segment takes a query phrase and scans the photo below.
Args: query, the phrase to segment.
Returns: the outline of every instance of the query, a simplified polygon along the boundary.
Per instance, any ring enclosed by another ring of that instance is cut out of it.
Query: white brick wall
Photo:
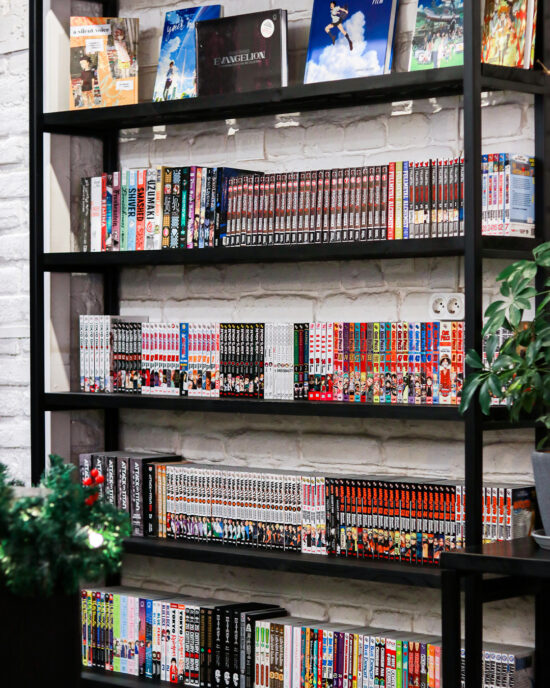
[[[29,335],[28,240],[28,78],[27,3],[16,0],[0,2],[0,283],[3,288],[0,294],[0,367],[3,373],[0,383],[0,461],[7,463],[17,477],[26,480],[30,475],[29,453],[30,437],[29,410]]]
[[[432,289],[463,290],[462,263],[457,259],[411,259],[403,260],[237,266],[149,268],[123,271],[121,293],[123,314],[147,314],[153,318],[214,320],[239,319],[426,319],[429,294]],[[395,159],[457,154],[463,144],[460,99],[445,99],[362,108],[125,132],[121,149],[122,164],[140,166],[159,163],[233,164],[260,169],[277,170],[371,164]],[[386,475],[463,476],[463,425],[458,423],[426,423],[188,413],[122,412],[122,445],[130,449],[153,448],[183,452],[188,458],[245,465],[374,472]],[[26,113],[25,19],[22,2],[0,0],[0,169],[0,278],[13,289],[0,298],[0,365],[8,374],[0,388],[0,460],[10,463],[20,476],[28,476],[28,341],[25,328],[28,309],[27,282]],[[129,556],[125,560],[124,582],[233,599],[277,599],[296,615],[430,632],[440,632],[440,595],[435,591],[193,564]],[[533,152],[532,102],[522,96],[486,95],[485,149]],[[189,5],[192,1],[123,0],[121,14],[141,17],[140,69],[142,99],[148,99],[152,90],[164,10]],[[532,432],[497,432],[486,434],[485,477],[497,479],[529,479]],[[533,642],[533,618],[530,600],[486,606],[485,625],[488,638],[523,643]],[[296,0],[289,12],[292,74],[301,76],[307,39],[311,0]],[[71,307],[73,325],[78,312],[99,312],[98,280],[75,275],[72,281]],[[85,447],[96,447],[100,414],[79,414],[72,416],[73,456]],[[72,142],[72,188],[81,174],[99,172],[100,161],[86,143]],[[225,15],[285,5],[279,0],[225,0]],[[414,16],[414,2],[402,1],[399,25],[406,36]],[[486,263],[485,300],[495,293],[494,276],[503,264]],[[406,62],[406,40],[395,50],[400,66]],[[21,327],[11,331],[12,308]]]

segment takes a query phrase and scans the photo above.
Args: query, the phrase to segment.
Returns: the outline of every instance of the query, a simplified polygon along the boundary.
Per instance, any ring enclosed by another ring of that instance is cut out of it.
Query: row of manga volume
[[[276,604],[260,603],[234,603],[211,599],[199,599],[127,588],[83,589],[81,594],[82,644],[82,662],[84,666],[183,685],[193,688],[237,688],[254,685],[254,656],[253,637],[250,633],[251,626],[258,620],[286,615],[286,611]]]
[[[231,178],[246,171],[224,167],[213,168],[192,166],[180,167],[157,166],[149,169],[128,169],[81,179],[79,219],[76,240],[78,250],[84,252],[149,250],[183,248],[200,248],[217,246],[226,221],[228,183]]]
[[[266,174],[229,168],[173,167],[158,166],[151,169],[127,170],[81,180],[80,218],[77,236],[80,251],[115,251],[226,246],[304,244],[453,237],[463,235],[464,170],[462,157],[448,159],[433,159],[425,162],[401,161],[368,167]],[[484,155],[482,163],[482,234],[502,236],[534,236],[534,159],[520,155],[503,153]]]
[[[179,395],[194,397],[243,397],[261,399],[328,401],[383,404],[437,405],[460,404],[464,370],[464,325],[463,321],[395,322],[228,323],[148,323],[146,317],[80,316],[80,390],[86,392],[116,392]]]
[[[130,513],[133,534],[173,539],[177,541],[217,544],[353,558],[384,559],[420,565],[438,564],[440,553],[465,546],[466,498],[464,484],[454,481],[364,476],[336,476],[311,472],[219,466],[188,462],[176,456],[114,452],[80,456],[80,472],[83,480],[94,467],[105,477],[104,498]],[[483,487],[483,537],[486,542],[505,541],[528,535],[533,525],[535,506],[534,488],[530,485],[488,484]]]
[[[267,603],[234,603],[221,600],[180,597],[161,592],[114,587],[107,589],[81,589],[81,645],[83,666],[198,688],[314,688],[321,685],[325,688],[412,688],[441,686],[442,644],[439,636],[291,617],[283,607]],[[483,688],[511,688],[532,683],[534,668],[533,648],[484,642],[482,653]],[[462,661],[464,666],[465,652],[463,648]]]

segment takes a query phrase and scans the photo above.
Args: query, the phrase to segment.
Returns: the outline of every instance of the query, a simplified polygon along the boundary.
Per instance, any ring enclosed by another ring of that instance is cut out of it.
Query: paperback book
[[[196,24],[200,21],[220,18],[222,8],[219,4],[210,6],[174,10],[166,13],[163,33],[160,50],[157,75],[154,88],[153,101],[174,100],[197,96],[196,57]]]
[[[197,26],[198,90],[200,96],[229,94],[288,86],[287,51],[287,10],[271,10],[199,22]]]
[[[491,64],[528,69],[533,67],[534,55],[537,0],[486,0],[483,26],[482,45],[482,61]]]
[[[391,71],[394,30],[398,0],[349,0],[345,3],[331,2],[327,0],[314,0],[304,84],[385,74]]]
[[[464,6],[463,0],[419,0],[412,44],[410,63],[410,71],[457,66],[462,65],[464,60],[464,38],[463,34]]]
[[[70,110],[134,104],[138,102],[138,59],[139,19],[92,17],[71,17],[70,22]]]

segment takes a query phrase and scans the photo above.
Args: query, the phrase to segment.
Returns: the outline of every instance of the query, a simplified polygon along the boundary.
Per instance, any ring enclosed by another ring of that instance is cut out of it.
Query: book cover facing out
[[[180,99],[197,96],[196,63],[196,24],[200,21],[220,18],[221,14],[221,5],[212,5],[205,7],[188,8],[166,12],[159,56],[157,75],[154,88],[153,101],[162,101]]]
[[[464,48],[463,39],[463,25],[464,9],[463,0],[419,0],[411,52],[410,71],[414,71],[462,65]]]
[[[306,83],[312,83],[378,75],[390,72],[395,22],[398,0],[349,0],[345,3],[333,2],[326,0],[314,0],[304,81]]]
[[[271,10],[261,12],[201,22],[197,24],[198,89],[200,96],[251,91],[286,86],[288,81],[287,70],[287,14],[285,10]]]
[[[510,67],[527,68],[532,66],[531,52],[534,45],[534,16],[536,12],[536,0],[517,0],[513,3],[506,0],[486,0],[485,7],[482,40],[482,61],[487,63]]]
[[[134,104],[138,102],[138,59],[139,19],[131,19],[95,17],[70,17],[70,110]]]

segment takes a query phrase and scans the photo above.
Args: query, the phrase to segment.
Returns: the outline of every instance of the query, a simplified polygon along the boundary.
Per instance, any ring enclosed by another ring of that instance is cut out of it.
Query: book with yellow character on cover
[[[138,103],[138,67],[137,54],[139,34],[139,19],[133,19],[94,17],[70,17],[70,109],[74,110],[134,104]]]

